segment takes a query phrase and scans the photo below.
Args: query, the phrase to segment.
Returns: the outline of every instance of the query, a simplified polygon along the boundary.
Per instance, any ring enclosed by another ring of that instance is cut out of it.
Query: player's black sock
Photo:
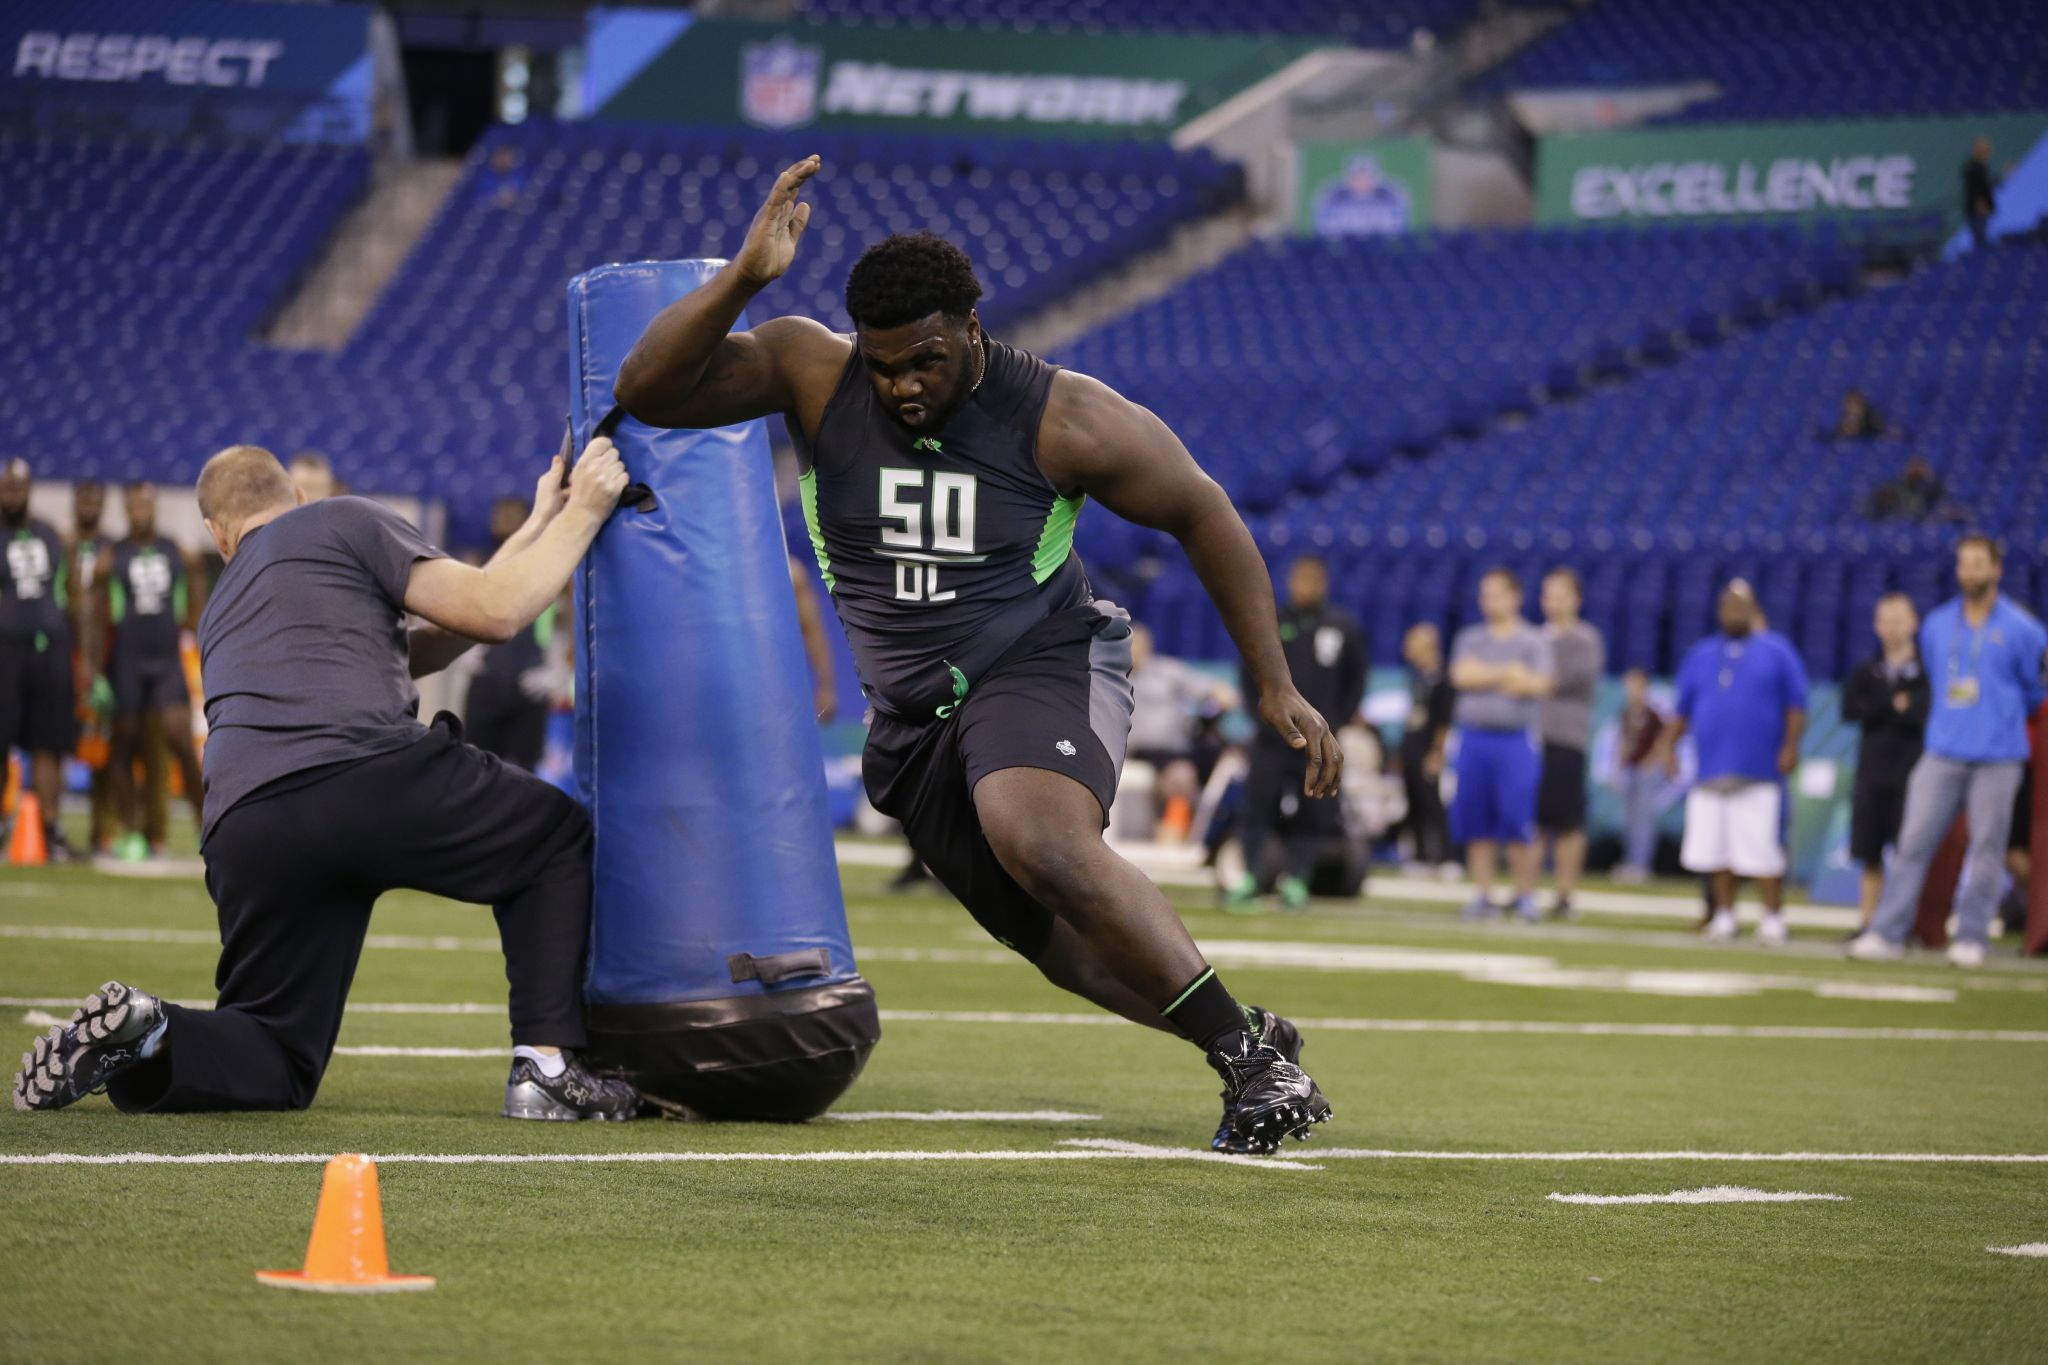
[[[1213,968],[1206,967],[1161,1011],[1165,1017],[1206,1052],[1213,1050],[1221,1040],[1246,1030],[1247,1014],[1220,981]]]

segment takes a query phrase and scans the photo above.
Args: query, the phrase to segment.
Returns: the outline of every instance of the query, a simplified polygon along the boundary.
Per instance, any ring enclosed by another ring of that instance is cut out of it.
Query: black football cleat
[[[1298,1065],[1304,1043],[1298,1028],[1288,1019],[1256,1005],[1244,1005],[1248,1028],[1258,1042],[1279,1052],[1285,1061]],[[1211,1144],[1213,1150],[1224,1151],[1231,1150],[1234,1139],[1234,1107],[1226,1091],[1222,1118]]]
[[[84,1001],[67,1024],[54,1026],[23,1056],[22,1069],[14,1078],[13,1103],[18,1111],[61,1109],[104,1087],[110,1078],[144,1060],[141,1051],[146,1041],[167,1023],[163,1006],[155,997],[112,980]]]
[[[554,1121],[623,1121],[640,1117],[642,1106],[636,1087],[621,1079],[593,1075],[571,1049],[561,1053],[565,1066],[560,1074],[548,1078],[531,1059],[516,1056],[507,1083],[504,1113],[507,1118]]]
[[[1311,1077],[1286,1052],[1298,1058],[1302,1044],[1298,1030],[1287,1021],[1262,1010],[1259,1030],[1241,1032],[1207,1055],[1210,1064],[1224,1080],[1224,1115],[1211,1149],[1238,1154],[1264,1154],[1276,1151],[1286,1135],[1305,1141],[1314,1124],[1330,1120],[1333,1111]]]

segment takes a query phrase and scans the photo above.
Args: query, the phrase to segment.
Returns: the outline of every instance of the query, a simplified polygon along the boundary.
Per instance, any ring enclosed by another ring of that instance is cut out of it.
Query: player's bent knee
[[[1091,880],[1097,853],[1107,852],[1098,836],[1074,841],[1055,832],[1013,825],[1006,828],[1000,825],[985,831],[1001,865],[1036,899],[1054,905],[1080,900]]]

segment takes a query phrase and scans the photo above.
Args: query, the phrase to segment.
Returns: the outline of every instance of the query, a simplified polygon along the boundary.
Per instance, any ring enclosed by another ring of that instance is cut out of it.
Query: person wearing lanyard
[[[1983,963],[1988,929],[2001,888],[2001,872],[2015,797],[2029,753],[2027,719],[2048,695],[2048,632],[2036,618],[1999,594],[2003,552],[1991,538],[1972,534],[1959,542],[1956,574],[1962,595],[1933,611],[1921,629],[1920,646],[1933,697],[1923,753],[1911,772],[1894,862],[1868,930],[1850,944],[1849,957],[1869,962],[1900,958],[1930,865],[1958,811],[1967,811],[1969,842],[1966,872],[1957,900],[1958,932],[1947,953],[1953,964],[1970,968]]]

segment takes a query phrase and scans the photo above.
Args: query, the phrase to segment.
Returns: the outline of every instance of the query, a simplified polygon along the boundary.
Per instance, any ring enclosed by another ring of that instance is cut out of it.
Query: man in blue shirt
[[[1756,879],[1767,910],[1758,932],[1759,942],[1782,945],[1787,936],[1781,909],[1785,857],[1781,831],[1783,779],[1796,764],[1805,722],[1807,679],[1801,662],[1784,638],[1757,628],[1757,603],[1748,583],[1737,578],[1722,592],[1717,608],[1720,633],[1693,646],[1678,673],[1677,715],[1663,742],[1666,771],[1676,776],[1676,744],[1688,730],[1696,737],[1697,781],[1687,796],[1681,862],[1686,869],[1709,875],[1713,909],[1704,931],[1709,939],[1727,941],[1735,937],[1734,893],[1738,877]]]
[[[1931,612],[1920,631],[1920,648],[1933,699],[1922,754],[1912,770],[1894,861],[1869,929],[1850,945],[1850,957],[1871,962],[1900,958],[1930,864],[1959,810],[1967,812],[1969,839],[1966,871],[1956,902],[1958,929],[1947,956],[1957,966],[1974,967],[1983,963],[1988,929],[2002,885],[2002,868],[2015,798],[2029,754],[2027,720],[2048,694],[2048,630],[2027,611],[2001,597],[2002,551],[1991,538],[1972,534],[1958,543],[1956,576],[1963,594]]]
[[[1492,901],[1497,846],[1505,842],[1516,895],[1512,911],[1525,922],[1541,919],[1534,900],[1538,850],[1535,824],[1542,757],[1536,739],[1541,701],[1555,690],[1555,659],[1549,638],[1521,616],[1522,589],[1513,571],[1496,567],[1481,577],[1478,591],[1483,621],[1465,627],[1455,636],[1449,678],[1458,693],[1452,717],[1457,730],[1456,788],[1450,815],[1454,836],[1465,841],[1476,897],[1462,913],[1467,920],[1488,919],[1498,912]]]

